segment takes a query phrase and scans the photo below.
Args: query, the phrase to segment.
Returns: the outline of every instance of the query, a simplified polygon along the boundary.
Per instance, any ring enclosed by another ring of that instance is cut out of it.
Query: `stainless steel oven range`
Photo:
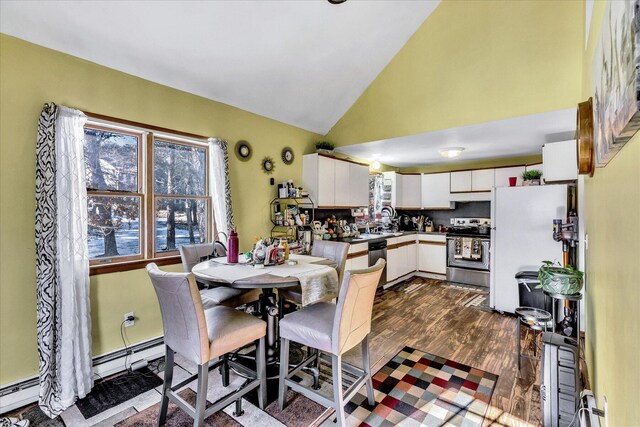
[[[489,287],[490,283],[490,218],[456,218],[447,235],[447,280],[458,283]]]

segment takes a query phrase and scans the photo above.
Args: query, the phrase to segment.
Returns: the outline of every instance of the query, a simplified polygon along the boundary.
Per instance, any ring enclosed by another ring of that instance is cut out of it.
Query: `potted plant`
[[[524,186],[535,185],[540,185],[541,181],[542,173],[540,170],[527,170],[529,171],[525,171],[522,175],[523,180],[523,184]]]
[[[331,154],[335,146],[331,143],[326,141],[320,141],[315,144],[316,149],[317,153]]]
[[[536,288],[541,288],[545,291],[565,295],[572,295],[580,292],[583,286],[583,279],[584,273],[571,266],[562,267],[559,263],[555,265],[550,261],[543,261],[543,266],[540,267],[538,277],[540,283]]]

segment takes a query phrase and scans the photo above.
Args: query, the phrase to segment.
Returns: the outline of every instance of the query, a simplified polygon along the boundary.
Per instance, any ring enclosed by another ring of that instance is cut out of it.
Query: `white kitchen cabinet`
[[[350,162],[333,160],[335,169],[334,182],[334,206],[341,207],[346,206],[350,206],[351,193],[350,190]]]
[[[418,245],[414,240],[410,245],[406,246],[406,274],[408,274],[417,270],[418,270]]]
[[[450,173],[443,173],[423,174],[421,177],[421,206],[424,208],[449,209],[451,208],[450,190]]]
[[[402,258],[400,252],[400,248],[387,249],[387,281],[389,282],[401,276],[403,268],[402,265]]]
[[[418,267],[421,272],[440,274],[446,274],[446,237],[442,235],[419,235],[418,250]]]
[[[471,170],[471,191],[475,192],[480,191],[491,191],[491,189],[494,185],[494,170],[493,168],[487,169]]]
[[[309,193],[311,198],[320,208],[339,207],[359,207],[368,205],[369,191],[369,177],[368,166],[315,154],[303,155],[302,185]]]
[[[463,192],[470,192],[472,189],[472,171],[457,171],[451,172],[450,181],[450,193]]]
[[[421,208],[421,179],[419,174],[398,174],[399,182],[399,189],[401,196],[399,199],[399,207],[407,209],[414,208],[412,209],[417,209]]]
[[[361,255],[351,259],[348,259],[348,263],[350,260],[350,267],[352,268],[347,268],[347,270],[356,270],[365,269],[369,267],[369,262],[368,253],[365,255]]]
[[[526,165],[525,168],[526,171],[532,170],[536,170],[543,171],[543,163],[538,163],[534,164]]]
[[[522,175],[525,170],[525,166],[517,166],[513,167],[495,168],[495,180],[494,187],[509,187],[509,177],[517,177],[517,181],[516,185],[521,187],[522,183]]]
[[[357,269],[363,269],[368,268],[368,243],[364,242],[360,243],[351,244],[348,251],[348,255],[345,267],[346,271]]]
[[[320,207],[328,207],[335,206],[335,195],[334,191],[335,183],[335,164],[333,159],[315,154],[303,155],[303,168],[302,185],[308,191],[313,201]]]
[[[574,140],[545,144],[542,149],[543,159],[543,178],[545,183],[572,181],[578,179],[576,141]]]
[[[369,205],[369,166],[353,163],[347,163],[349,166],[349,185],[347,186],[338,182],[336,178],[336,185],[341,185],[344,187],[348,187],[350,193],[348,206],[363,207]]]

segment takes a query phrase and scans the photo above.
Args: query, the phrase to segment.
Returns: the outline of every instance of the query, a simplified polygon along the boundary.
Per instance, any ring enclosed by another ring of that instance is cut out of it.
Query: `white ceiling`
[[[371,161],[377,160],[386,165],[397,167],[407,167],[478,160],[541,154],[543,144],[571,139],[575,138],[576,120],[576,109],[562,110],[442,130],[342,147],[335,149],[342,153]],[[459,157],[452,159],[443,158],[438,151],[448,147],[464,147],[465,149]]]
[[[331,5],[326,0],[301,1],[10,1],[2,0],[0,4],[0,31],[7,34],[165,85],[173,87],[325,135],[350,107],[436,7],[440,1],[349,1],[339,5]]]

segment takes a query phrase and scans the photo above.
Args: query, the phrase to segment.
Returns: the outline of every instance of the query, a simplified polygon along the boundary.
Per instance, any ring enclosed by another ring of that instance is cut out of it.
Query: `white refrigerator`
[[[562,243],[553,240],[553,219],[567,220],[567,185],[554,185],[507,187],[493,188],[492,193],[491,216],[492,221],[490,273],[490,306],[496,310],[513,313],[519,305],[519,286],[515,278],[517,272],[526,270],[537,271],[544,260],[563,262]]]

